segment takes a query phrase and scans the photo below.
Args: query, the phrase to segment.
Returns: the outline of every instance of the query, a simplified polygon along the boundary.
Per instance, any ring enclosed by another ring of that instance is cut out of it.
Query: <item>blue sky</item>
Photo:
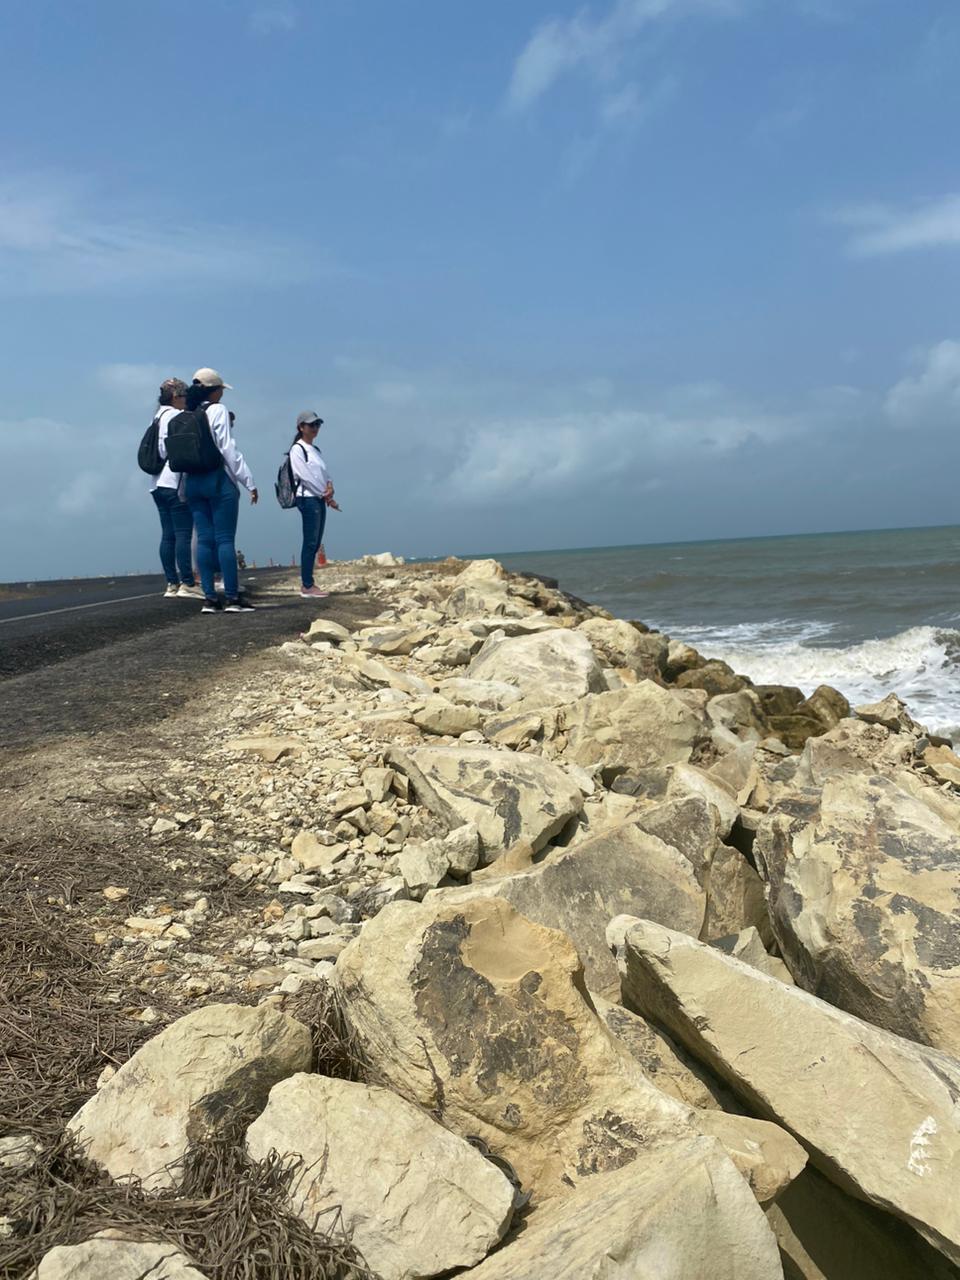
[[[298,518],[277,508],[271,485],[300,408],[315,408],[328,422],[320,438],[344,511],[330,518],[329,553],[442,554],[956,522],[960,402],[960,185],[955,138],[960,111],[960,9],[953,0],[554,0],[165,0],[161,6],[118,0],[9,0],[0,13],[4,139],[0,146],[0,303],[6,386],[0,417],[0,579],[153,569],[158,522],[134,456],[161,378],[212,364],[232,383],[238,435],[263,494],[259,509],[242,508],[238,543],[250,559],[289,558],[298,546]]]

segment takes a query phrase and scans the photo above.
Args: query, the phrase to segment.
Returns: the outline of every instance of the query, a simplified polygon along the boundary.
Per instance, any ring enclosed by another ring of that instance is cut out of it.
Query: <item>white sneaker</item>
[[[164,598],[171,599],[178,597],[180,589],[177,584],[167,584],[164,594]]]
[[[199,599],[204,599],[204,594],[203,589],[196,585],[192,586],[182,583],[176,593],[178,598]]]

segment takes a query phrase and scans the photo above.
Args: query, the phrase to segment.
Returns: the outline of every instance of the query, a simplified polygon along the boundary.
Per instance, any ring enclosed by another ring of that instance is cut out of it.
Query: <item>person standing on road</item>
[[[249,469],[236,445],[232,428],[232,417],[221,403],[224,391],[231,388],[213,368],[200,368],[195,374],[186,394],[186,408],[191,411],[204,410],[213,441],[221,455],[221,464],[214,471],[186,475],[185,492],[198,533],[197,555],[204,598],[202,612],[215,613],[222,608],[213,583],[217,557],[223,578],[225,599],[224,609],[228,612],[249,612],[255,607],[240,593],[235,545],[239,506],[239,485],[249,490],[252,505],[258,502],[258,492]]]
[[[322,541],[328,505],[338,510],[334,497],[334,488],[322,456],[314,442],[324,421],[315,412],[307,411],[297,415],[297,433],[289,454],[294,483],[295,502],[301,514],[303,533],[301,556],[301,584],[300,597],[305,598],[324,598],[329,594],[316,587],[314,581],[315,561]]]
[[[160,557],[167,582],[164,598],[203,598],[203,592],[196,584],[192,566],[191,547],[193,531],[193,518],[187,503],[180,498],[180,475],[172,470],[166,460],[166,436],[170,419],[184,409],[187,386],[181,379],[168,378],[161,384],[158,403],[159,407],[155,420],[158,424],[158,450],[164,466],[160,474],[152,479],[151,492],[159,514],[161,528]]]

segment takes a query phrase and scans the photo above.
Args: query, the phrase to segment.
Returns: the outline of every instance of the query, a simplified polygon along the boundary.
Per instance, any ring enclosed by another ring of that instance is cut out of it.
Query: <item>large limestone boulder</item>
[[[477,897],[505,899],[526,918],[564,932],[577,948],[590,989],[615,997],[620,992],[617,964],[606,942],[606,927],[614,916],[622,914],[642,915],[698,937],[705,918],[706,896],[689,861],[677,850],[629,821],[553,854],[527,871],[483,881],[460,890],[442,889],[437,892],[446,903],[462,903]]]
[[[490,711],[502,711],[522,698],[520,690],[515,686],[502,681],[492,681],[472,679],[468,677],[452,677],[439,682],[438,692],[449,701]]]
[[[509,1161],[537,1202],[567,1193],[578,1181],[638,1159],[651,1159],[697,1130],[699,1115],[657,1089],[605,1027],[587,998],[578,956],[566,936],[528,921],[501,899],[481,899],[450,906],[441,897],[425,904],[397,903],[381,912],[338,958],[334,980],[356,1035],[387,1085],[437,1114],[444,1124],[462,1135],[479,1135],[495,1154]],[[763,1175],[789,1181],[790,1170],[770,1170]],[[740,1160],[741,1133],[730,1148]],[[751,1150],[751,1165],[763,1156]]]
[[[662,678],[667,665],[668,641],[662,634],[652,632],[642,633],[628,622],[618,619],[589,618],[578,626],[577,630],[587,636],[602,666],[616,668],[627,668],[643,678]]]
[[[602,669],[586,636],[574,630],[557,628],[532,634],[497,640],[491,637],[468,667],[469,678],[505,682],[516,686],[522,693],[525,706],[529,708],[565,704],[605,687]]]
[[[140,1048],[69,1121],[68,1128],[86,1148],[88,1156],[106,1169],[114,1179],[140,1178],[147,1189],[160,1189],[176,1185],[180,1174],[166,1167],[183,1156],[192,1142],[219,1132],[245,1112],[254,1113],[261,1108],[271,1087],[286,1076],[309,1069],[312,1053],[310,1030],[274,1008],[213,1004],[180,1018]]]
[[[611,925],[611,939],[617,943],[625,1004],[666,1028],[745,1099],[752,1109],[782,1124],[803,1142],[821,1171],[840,1185],[909,1222],[956,1264],[960,1259],[960,1117],[956,1102],[960,1085],[960,1062],[883,1031],[692,939],[649,922],[619,920]]]
[[[783,1276],[774,1239],[744,1182],[705,1138],[695,1138],[673,1145],[663,1157],[601,1174],[580,1185],[570,1196],[533,1214],[521,1235],[469,1273],[473,1280],[650,1280],[779,1280]]]
[[[814,803],[770,815],[761,826],[753,849],[767,883],[770,911],[783,956],[800,986],[877,1025],[960,1056],[960,803],[902,772],[887,777],[862,773],[829,775]]]
[[[541,849],[582,807],[582,791],[560,767],[538,757],[484,747],[451,747],[424,747],[411,751],[394,748],[388,752],[388,763],[410,780],[418,800],[452,829],[469,822],[477,827],[488,860],[519,841],[528,842],[534,851]]]
[[[315,1075],[296,1075],[275,1085],[264,1111],[248,1130],[246,1144],[252,1159],[264,1160],[272,1150],[301,1156],[305,1168],[288,1190],[292,1209],[310,1225],[328,1226],[333,1212],[340,1207],[343,1227],[369,1266],[384,1280],[416,1280],[479,1262],[501,1238],[512,1217],[514,1189],[505,1175],[468,1143],[437,1124],[425,1112],[386,1089]]]
[[[695,745],[703,731],[704,719],[675,693],[648,680],[624,690],[594,694],[565,709],[564,718],[567,734],[566,758],[584,767],[600,766],[604,779],[608,783],[619,775],[689,760]]]
[[[205,1274],[196,1269],[174,1245],[114,1238],[109,1233],[102,1233],[83,1243],[53,1248],[45,1254],[31,1280],[146,1280],[205,1280]]]
[[[832,775],[854,772],[867,772],[890,775],[909,765],[913,759],[916,739],[905,733],[893,733],[881,725],[854,719],[844,719],[824,735],[808,739],[798,762],[792,780],[793,787],[819,788]]]

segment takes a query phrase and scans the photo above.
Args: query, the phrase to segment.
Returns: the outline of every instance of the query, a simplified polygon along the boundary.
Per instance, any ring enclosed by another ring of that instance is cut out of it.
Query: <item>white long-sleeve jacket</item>
[[[227,473],[234,482],[244,487],[251,492],[256,488],[252,475],[234,440],[228,411],[222,403],[207,405],[206,412],[213,438],[224,459],[224,466]]]
[[[295,495],[323,498],[325,489],[330,482],[330,477],[320,451],[315,446],[299,440],[290,450],[291,467],[296,485]]]

